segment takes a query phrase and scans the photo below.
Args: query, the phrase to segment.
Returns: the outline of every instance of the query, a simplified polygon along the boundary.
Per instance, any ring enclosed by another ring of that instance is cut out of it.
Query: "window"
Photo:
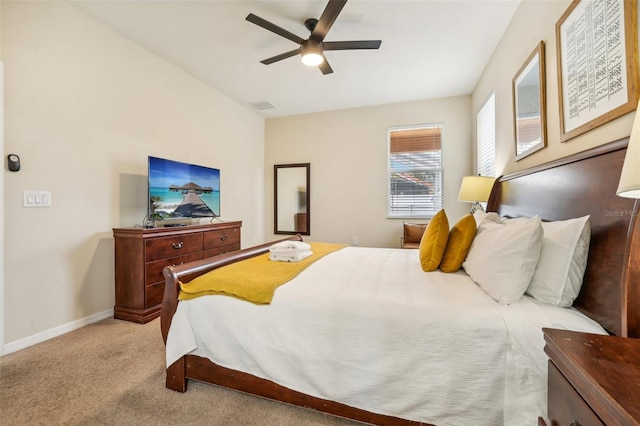
[[[389,128],[388,134],[389,160],[389,175],[388,217],[399,218],[431,217],[443,207],[443,165],[442,144],[443,124],[432,124],[431,125]]]
[[[492,92],[481,108],[477,115],[476,129],[477,139],[477,160],[478,174],[484,176],[495,177],[496,173],[495,164],[495,153],[496,149],[495,130],[495,93]]]

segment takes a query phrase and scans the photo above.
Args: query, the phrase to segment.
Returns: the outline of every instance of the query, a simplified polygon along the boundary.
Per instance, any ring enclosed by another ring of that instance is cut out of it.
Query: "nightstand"
[[[634,339],[544,328],[543,330],[546,343],[545,351],[549,357],[548,386],[548,410],[547,417],[553,426],[630,425],[640,425],[640,339]],[[543,420],[539,418],[539,424],[546,424]]]

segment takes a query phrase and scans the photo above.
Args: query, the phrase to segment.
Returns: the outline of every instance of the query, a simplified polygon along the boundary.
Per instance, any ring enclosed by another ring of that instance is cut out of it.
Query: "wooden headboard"
[[[538,215],[546,222],[590,215],[591,237],[588,261],[582,289],[573,306],[598,322],[612,334],[627,337],[640,337],[640,225],[637,220],[640,201],[616,196],[616,191],[625,154],[628,138],[617,141],[533,168],[501,177],[495,182],[486,210],[496,212],[503,216],[513,217]]]

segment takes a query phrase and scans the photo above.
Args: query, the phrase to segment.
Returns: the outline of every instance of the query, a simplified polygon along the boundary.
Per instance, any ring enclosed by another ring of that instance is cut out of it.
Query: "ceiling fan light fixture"
[[[348,0],[329,0],[322,14],[320,19],[310,18],[304,21],[305,28],[311,32],[310,36],[306,40],[293,33],[251,13],[249,13],[245,19],[250,22],[297,44],[299,47],[290,51],[259,61],[264,64],[268,65],[300,54],[302,63],[311,67],[316,67],[325,75],[333,73],[333,70],[324,54],[325,50],[335,51],[340,50],[375,49],[380,48],[381,40],[361,40],[324,42],[325,38]]]
[[[301,58],[302,63],[308,66],[318,66],[324,61],[324,57],[322,53],[322,43],[312,39],[309,39],[302,43],[302,47]]]
[[[321,64],[324,60],[323,56],[320,54],[311,52],[311,53],[302,54],[301,60],[303,64],[307,65],[308,66],[316,66]]]

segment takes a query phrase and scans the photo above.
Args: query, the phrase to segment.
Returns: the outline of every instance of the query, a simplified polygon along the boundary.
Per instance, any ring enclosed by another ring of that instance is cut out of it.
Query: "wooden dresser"
[[[165,266],[180,264],[213,256],[240,249],[240,229],[243,222],[237,221],[175,227],[153,228],[114,228],[115,252],[115,295],[114,318],[141,323],[146,323],[159,316],[164,290],[164,278],[162,271]]]
[[[640,339],[635,339],[575,332],[543,328],[546,343],[545,351],[549,357],[548,390],[548,418],[552,426],[630,425],[640,425]],[[546,424],[543,419],[539,419],[539,424]]]

